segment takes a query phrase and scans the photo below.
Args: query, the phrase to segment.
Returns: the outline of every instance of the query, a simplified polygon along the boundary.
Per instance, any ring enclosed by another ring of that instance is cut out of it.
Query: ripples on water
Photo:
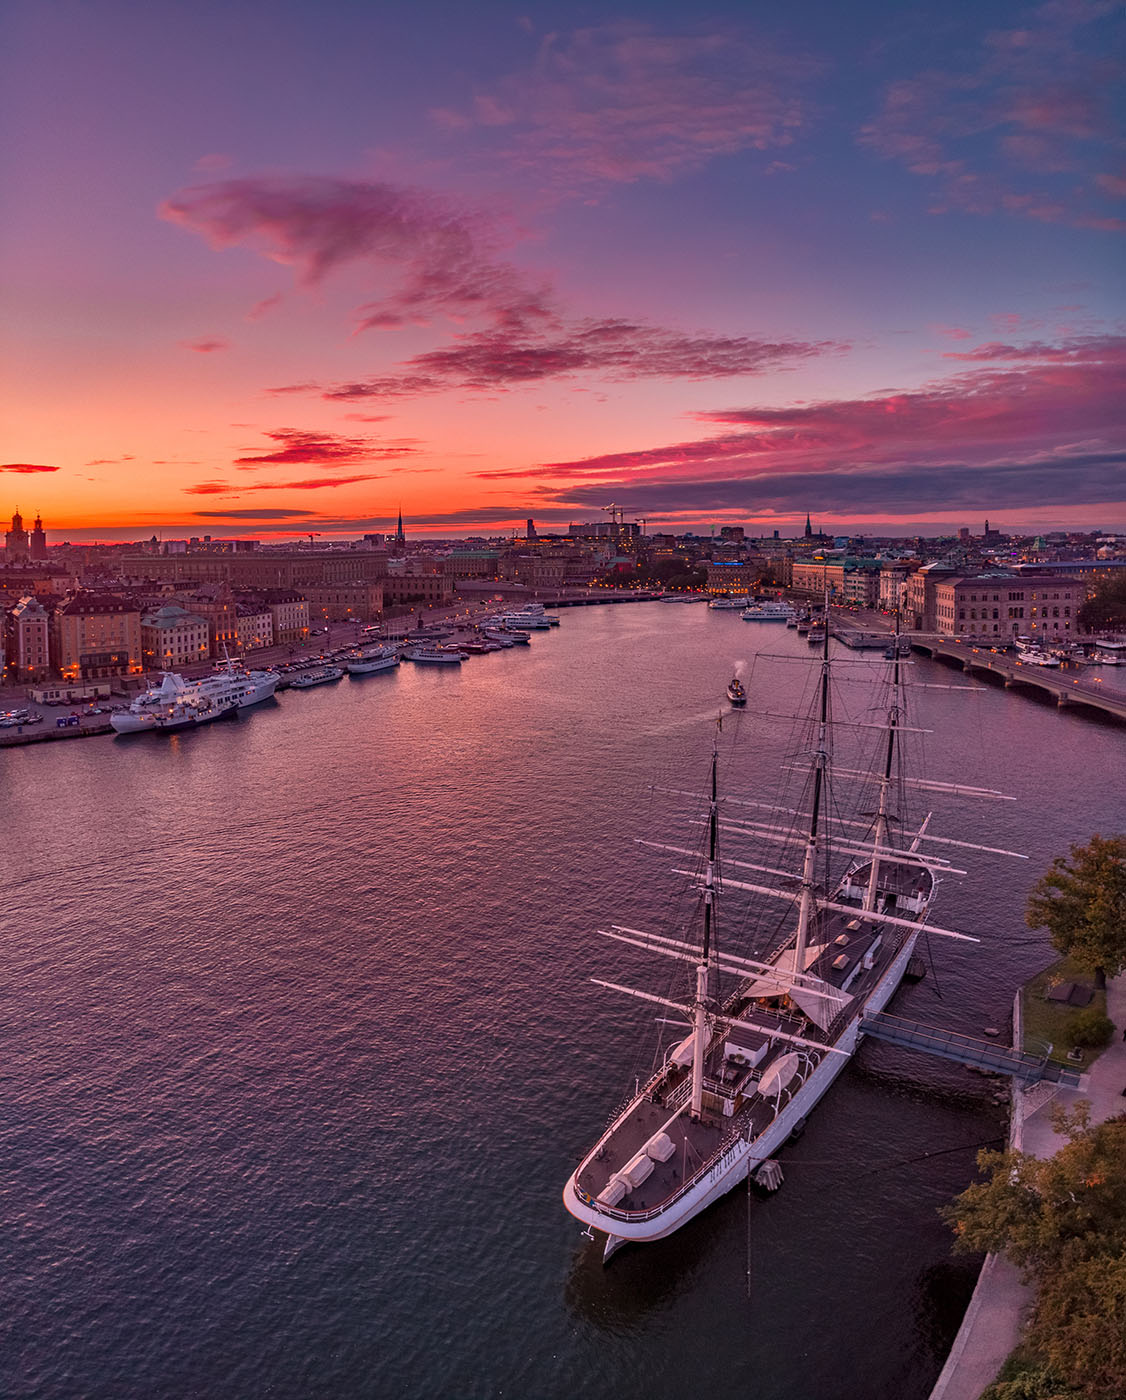
[[[0,1020],[2,1066],[0,1392],[11,1397],[425,1397],[678,1395],[739,1384],[765,1400],[908,1400],[928,1394],[973,1279],[934,1212],[970,1178],[974,1147],[1004,1130],[976,1078],[869,1044],[785,1155],[786,1185],[768,1200],[734,1194],[667,1242],[621,1253],[607,1271],[560,1203],[565,1178],[655,1048],[653,1018],[587,983],[588,976],[624,974],[656,988],[668,971],[593,934],[610,919],[655,928],[669,916],[670,858],[633,847],[635,834],[686,842],[668,824],[692,804],[652,788],[699,786],[725,681],[758,648],[808,656],[804,639],[727,614],[657,604],[572,611],[530,647],[474,659],[456,674],[417,667],[295,695],[232,722],[176,737],[83,741],[3,753],[8,884]],[[1016,793],[1018,803],[942,806],[933,829],[1030,852],[1031,862],[971,862],[972,875],[943,881],[935,921],[984,933],[983,946],[936,945],[937,977],[900,993],[896,1010],[972,1030],[1007,1022],[1013,986],[1049,958],[1020,916],[1027,885],[1068,842],[1113,829],[1124,784],[1123,733],[991,688],[974,694],[920,690],[913,722],[933,729],[928,771]],[[782,708],[807,688],[808,666],[750,667],[751,705],[723,732],[730,776],[748,796],[762,791],[791,739],[757,712]],[[958,673],[919,661],[914,678],[961,684]],[[840,713],[864,718],[858,688],[845,686]]]

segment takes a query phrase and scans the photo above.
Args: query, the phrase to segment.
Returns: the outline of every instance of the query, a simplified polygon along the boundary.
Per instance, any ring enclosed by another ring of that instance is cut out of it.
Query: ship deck
[[[655,1161],[650,1175],[607,1212],[627,1219],[651,1212],[669,1202],[737,1136],[752,1141],[766,1131],[827,1052],[795,1045],[783,1035],[832,1046],[853,1023],[910,935],[909,931],[841,912],[821,910],[813,922],[805,972],[848,995],[847,1003],[824,1029],[784,995],[759,996],[763,979],[746,980],[723,1001],[723,1014],[755,1023],[757,1031],[731,1025],[713,1032],[705,1057],[703,1113],[694,1121],[688,1110],[692,1074],[685,1055],[691,1038],[670,1050],[663,1066],[579,1168],[575,1183],[599,1210],[598,1196],[659,1132],[667,1133],[674,1149],[666,1162]],[[881,912],[911,918],[918,916],[909,906],[921,896],[925,903],[932,891],[934,877],[920,866],[881,864],[880,872]],[[761,1094],[756,1086],[782,1056],[797,1052],[796,1077],[779,1093]],[[860,864],[835,892],[834,902],[861,906],[870,866]],[[782,961],[792,939],[778,950],[772,960]]]

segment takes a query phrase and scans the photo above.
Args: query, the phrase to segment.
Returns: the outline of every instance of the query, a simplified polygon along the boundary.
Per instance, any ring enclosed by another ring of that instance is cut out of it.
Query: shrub
[[[1086,1048],[1100,1048],[1109,1043],[1115,1029],[1113,1021],[1095,1008],[1091,1007],[1077,1012],[1067,1020],[1065,1029],[1074,1044]]]

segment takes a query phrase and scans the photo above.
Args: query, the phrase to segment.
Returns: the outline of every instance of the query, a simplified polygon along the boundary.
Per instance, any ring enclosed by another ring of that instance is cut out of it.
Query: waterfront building
[[[449,576],[441,572],[404,571],[389,573],[383,581],[383,597],[386,605],[421,603],[426,606],[444,605],[452,601],[454,594],[453,582]]]
[[[310,625],[309,606],[303,594],[291,589],[265,590],[260,600],[271,614],[274,643],[299,643],[308,638]]]
[[[136,604],[118,596],[83,591],[66,601],[55,611],[52,623],[52,639],[56,670],[66,680],[91,680],[138,673],[143,670],[142,657],[140,611]]]
[[[178,605],[170,603],[141,615],[141,649],[145,668],[171,671],[207,660],[210,652],[210,629],[207,619]]]
[[[205,619],[208,626],[209,642],[208,654],[213,658],[218,659],[237,650],[238,628],[237,606],[233,591],[227,583],[220,581],[193,591],[174,594],[171,601],[180,605],[186,610]]]
[[[375,622],[382,616],[384,593],[384,580],[377,581],[306,585],[302,591],[307,599],[309,617],[322,621],[338,621],[357,620],[365,622]]]
[[[5,659],[17,679],[24,681],[36,681],[44,679],[50,674],[49,614],[40,601],[32,595],[21,598],[8,616],[5,630]]]
[[[754,587],[760,576],[761,570],[757,563],[735,560],[713,560],[707,566],[706,591],[715,596],[744,596]]]
[[[954,577],[935,582],[935,632],[972,640],[1010,642],[1015,635],[1027,635],[1049,644],[1074,638],[1077,632],[1077,612],[1086,597],[1086,586],[1077,579],[1041,574],[1018,574],[995,572],[968,577]]]
[[[266,606],[240,603],[236,605],[237,631],[237,645],[240,653],[272,646],[274,642],[273,615]]]
[[[190,549],[188,553],[168,556],[126,555],[121,558],[121,568],[128,576],[140,579],[165,580],[183,584],[226,584],[235,589],[302,589],[307,585],[372,581],[382,578],[387,570],[387,553],[374,550],[304,550],[229,552],[211,552],[201,549]]]
[[[881,561],[873,558],[838,555],[832,556],[822,555],[822,557],[795,559],[792,566],[791,585],[794,590],[816,596],[822,594],[827,587],[831,598],[838,602],[853,602],[865,607],[874,607],[878,604]]]

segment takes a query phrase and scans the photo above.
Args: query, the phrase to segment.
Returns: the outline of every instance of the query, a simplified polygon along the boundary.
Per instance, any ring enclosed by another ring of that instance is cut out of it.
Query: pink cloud
[[[1034,342],[1018,346],[997,342],[989,342],[964,352],[945,352],[943,358],[966,362],[974,362],[1035,360],[1047,363],[1078,364],[1102,364],[1113,363],[1126,364],[1126,343],[1119,337],[1108,336],[1098,337],[1078,337],[1058,344]]]
[[[278,176],[225,181],[186,189],[160,206],[161,216],[205,237],[216,248],[245,245],[295,269],[302,283],[313,286],[339,267],[358,264],[367,268],[376,282],[391,280],[395,285],[358,310],[360,328],[385,328],[421,321],[437,313],[458,317],[480,317],[507,327],[521,327],[548,314],[547,293],[498,257],[501,239],[495,222],[446,198],[418,189],[381,182],[353,181],[315,176]]]
[[[0,464],[0,472],[8,472],[18,474],[51,473],[60,470],[57,466],[21,463]]]
[[[180,342],[182,347],[198,353],[207,354],[229,349],[229,342],[221,338],[206,338],[194,341]]]
[[[960,341],[971,338],[972,333],[969,329],[957,326],[949,326],[941,324],[934,324],[929,328],[936,334],[946,339]]]
[[[1109,191],[1097,175],[1117,132],[1110,101],[1121,74],[1110,58],[1121,37],[1099,23],[1114,13],[1109,4],[1048,4],[1033,10],[1024,29],[989,33],[980,50],[959,69],[926,70],[892,83],[885,90],[881,110],[859,133],[860,144],[930,180],[938,195],[932,213],[956,209],[975,214],[1002,213],[1043,222],[1114,231],[1126,226],[1099,206]]]
[[[282,293],[277,293],[254,304],[246,314],[245,319],[249,321],[255,321],[260,319],[272,309],[283,301]]]
[[[842,351],[848,347],[836,342],[775,341],[704,334],[692,335],[623,319],[592,319],[558,327],[555,333],[519,338],[499,332],[480,332],[459,337],[452,346],[416,355],[396,373],[328,388],[324,397],[335,400],[409,396],[452,388],[496,390],[591,372],[616,381],[646,378],[712,379],[768,372],[813,356]]]
[[[525,478],[563,481],[587,478],[628,484],[631,492],[643,484],[713,480],[718,470],[726,477],[749,481],[764,472],[816,472],[843,475],[958,461],[968,466],[1022,456],[1060,465],[1082,448],[1102,462],[1126,431],[1126,338],[1105,337],[1078,347],[1056,347],[1056,360],[1041,346],[1035,358],[1046,362],[974,370],[909,391],[885,391],[866,398],[781,407],[733,409],[699,414],[700,421],[727,429],[717,436],[517,470],[476,473],[484,479]],[[1010,358],[1011,347],[983,347],[983,358]]]
[[[663,35],[642,23],[622,22],[546,36],[538,49],[533,67],[502,82],[490,93],[478,93],[468,113],[443,109],[431,115],[446,131],[501,131],[503,157],[522,170],[534,170],[549,181],[576,189],[594,183],[671,178],[700,168],[717,157],[788,146],[810,118],[810,104],[802,91],[820,68],[811,58],[778,52],[763,36],[727,32]]]
[[[379,479],[378,475],[362,474],[349,476],[327,477],[281,482],[261,482],[235,485],[220,481],[208,481],[182,488],[186,494],[206,495],[211,494],[226,494],[241,495],[246,492],[304,490],[313,490],[339,487]]]
[[[232,156],[220,153],[209,153],[198,158],[193,168],[200,172],[211,172],[229,168],[233,163]]]
[[[264,435],[277,445],[269,451],[237,457],[234,462],[243,470],[253,470],[270,464],[330,465],[402,458],[417,451],[417,439],[400,439],[384,442],[368,438],[351,438],[329,433],[279,428]]]

